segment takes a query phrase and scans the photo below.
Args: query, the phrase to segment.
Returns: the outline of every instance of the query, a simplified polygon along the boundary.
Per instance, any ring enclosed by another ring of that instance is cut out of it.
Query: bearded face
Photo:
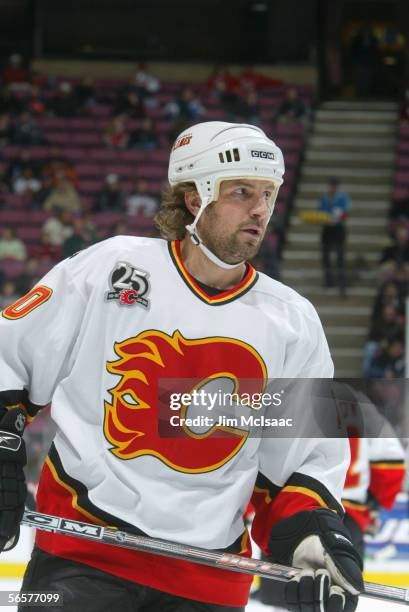
[[[270,181],[258,180],[231,180],[221,182],[219,199],[207,206],[200,219],[198,225],[199,235],[205,245],[218,257],[227,263],[234,264],[254,257],[260,248],[272,210],[275,191],[275,187]]]

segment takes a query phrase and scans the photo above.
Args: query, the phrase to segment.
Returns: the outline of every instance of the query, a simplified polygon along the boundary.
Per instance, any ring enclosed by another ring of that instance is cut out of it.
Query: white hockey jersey
[[[404,451],[402,445],[390,423],[383,417],[366,395],[361,392],[355,392],[355,396],[363,416],[363,431],[370,433],[373,437],[350,437],[351,461],[348,469],[342,501],[346,511],[364,531],[371,520],[369,500],[372,498],[377,505],[387,509],[391,508],[397,495],[401,489],[405,473]]]
[[[247,266],[245,278],[233,288],[213,296],[189,275],[181,259],[179,242],[121,236],[101,242],[55,266],[31,292],[3,311],[0,321],[0,393],[27,389],[31,403],[42,407],[52,401],[51,414],[58,431],[41,475],[38,496],[39,511],[132,529],[156,537],[212,549],[232,548],[250,554],[242,518],[253,489],[269,492],[263,498],[265,521],[279,520],[281,507],[311,508],[322,505],[337,508],[350,456],[346,440],[253,438],[227,425],[217,437],[213,428],[204,435],[186,429],[183,438],[162,438],[158,433],[158,379],[195,379],[202,382],[222,376],[237,381],[243,378],[262,381],[268,378],[324,378],[333,376],[333,365],[319,318],[311,304],[292,290]],[[43,550],[90,564],[125,578],[186,597],[227,605],[244,605],[250,584],[247,576],[87,542],[39,531],[36,542]]]

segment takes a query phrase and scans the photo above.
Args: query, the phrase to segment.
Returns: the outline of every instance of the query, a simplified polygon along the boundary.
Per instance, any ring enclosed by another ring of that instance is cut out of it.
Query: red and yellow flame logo
[[[213,337],[188,340],[177,330],[171,335],[155,330],[148,330],[137,336],[115,344],[114,348],[119,359],[107,363],[107,371],[121,378],[111,390],[111,402],[105,402],[104,434],[112,445],[111,452],[121,459],[131,459],[146,455],[155,456],[173,469],[189,473],[198,473],[214,470],[226,463],[240,450],[249,434],[245,431],[218,426],[202,436],[189,435],[189,430],[184,429],[182,435],[176,438],[161,438],[158,434],[158,403],[159,379],[177,379],[179,392],[192,392],[192,378],[196,389],[211,378],[228,377],[234,381],[236,393],[262,393],[267,376],[264,361],[254,348],[239,340],[222,337]],[[170,420],[172,413],[168,404],[167,411]]]

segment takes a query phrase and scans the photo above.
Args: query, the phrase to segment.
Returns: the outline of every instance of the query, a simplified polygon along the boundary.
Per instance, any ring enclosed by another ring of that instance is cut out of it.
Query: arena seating
[[[138,178],[146,179],[149,192],[158,195],[167,180],[167,164],[170,146],[168,133],[173,123],[164,117],[163,106],[170,101],[189,83],[177,82],[162,83],[160,93],[155,95],[156,106],[147,109],[147,115],[154,119],[159,141],[159,149],[151,151],[130,149],[122,150],[107,147],[103,140],[104,130],[113,116],[113,104],[124,81],[108,79],[96,81],[97,97],[105,102],[91,107],[89,116],[68,118],[49,116],[36,117],[37,124],[41,128],[47,145],[29,147],[32,160],[45,160],[57,148],[64,157],[74,165],[78,178],[77,188],[81,197],[82,207],[85,212],[92,211],[96,195],[100,190],[108,173],[118,174],[123,191],[129,192]],[[285,183],[280,190],[275,215],[286,215],[294,189],[304,143],[304,125],[300,123],[273,125],[271,119],[283,96],[284,88],[277,88],[260,94],[259,99],[261,126],[277,143],[283,149],[286,165]],[[29,253],[39,240],[42,226],[48,215],[41,210],[33,207],[29,198],[2,191],[0,195],[0,224],[15,227],[18,236],[25,242]],[[92,216],[102,238],[109,236],[110,230],[117,221],[125,221],[129,233],[145,233],[153,230],[152,219],[141,214],[133,217],[122,214],[93,212]],[[196,90],[207,111],[203,120],[225,120],[225,115],[216,98],[205,92],[202,86]],[[0,175],[5,170],[8,160],[19,157],[24,147],[0,145]],[[1,266],[8,276],[15,277],[18,266],[4,261]],[[53,97],[59,82],[68,80],[62,77],[54,81],[54,88],[44,92],[44,97]],[[310,106],[312,97],[309,88],[301,88],[302,97]],[[139,127],[141,120],[130,119],[127,123],[127,132]],[[80,79],[68,79],[74,84]]]

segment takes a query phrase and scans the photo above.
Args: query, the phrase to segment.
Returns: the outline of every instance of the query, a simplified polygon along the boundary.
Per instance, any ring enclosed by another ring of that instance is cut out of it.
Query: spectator
[[[17,290],[20,295],[26,294],[34,285],[38,283],[43,273],[40,271],[39,260],[33,257],[29,257],[25,263],[25,268],[22,274],[17,277],[16,282]]]
[[[41,261],[46,261],[50,263],[50,265],[57,261],[61,258],[61,248],[55,245],[51,245],[47,234],[43,231],[41,234],[40,242],[32,248],[32,257],[33,257]]]
[[[44,160],[41,171],[43,177],[51,177],[53,184],[58,178],[64,177],[76,185],[78,181],[77,173],[73,165],[65,157],[62,151],[57,147],[53,147],[50,152],[48,158]]]
[[[180,117],[190,121],[197,121],[207,113],[205,108],[195,94],[191,87],[185,87],[176,101],[170,102],[166,105],[164,111],[167,118],[172,119]]]
[[[342,296],[346,293],[345,251],[346,231],[345,222],[348,216],[351,206],[351,202],[349,197],[346,193],[339,191],[339,180],[334,177],[329,179],[328,184],[328,192],[321,197],[319,204],[319,210],[328,214],[329,218],[329,223],[323,226],[321,239],[324,276],[324,287],[332,287],[334,283],[333,278],[331,258],[332,252],[335,252],[336,258],[336,264],[338,275],[338,285]]]
[[[159,92],[160,88],[160,83],[159,79],[146,71],[146,65],[142,63],[139,63],[135,72],[133,76],[133,82],[137,88],[137,92],[145,101],[150,107],[153,99],[154,101],[154,96]]]
[[[392,306],[401,318],[405,312],[405,296],[400,293],[397,283],[393,281],[390,281],[383,284],[376,297],[372,314],[372,321],[379,319],[385,306]]]
[[[404,345],[402,337],[398,336],[398,337],[389,341],[386,346],[379,354],[375,355],[368,370],[368,376],[371,378],[385,378],[390,379],[403,377],[405,372],[405,366]]]
[[[307,110],[305,105],[299,95],[297,88],[293,87],[286,90],[285,97],[278,108],[277,112],[275,116],[275,120],[281,123],[292,123],[301,121],[306,118]]]
[[[143,98],[143,94],[141,88],[135,83],[134,76],[132,76],[128,79],[129,80],[120,86],[117,99],[122,98],[126,98],[128,94],[128,93],[132,92],[137,94],[141,99]]]
[[[400,120],[402,124],[409,124],[409,86],[405,91],[404,98],[401,104],[400,109]]]
[[[400,295],[406,297],[409,293],[409,263],[404,263],[396,268],[393,273],[392,280],[396,283]]]
[[[369,335],[369,341],[380,343],[388,342],[402,332],[402,321],[399,316],[397,311],[394,306],[390,304],[385,304],[380,317],[374,320],[371,327]]]
[[[70,236],[64,241],[62,248],[62,254],[63,258],[69,257],[81,250],[91,245],[93,241],[91,236],[83,219],[78,217],[73,220],[72,232]]]
[[[350,51],[351,62],[353,69],[353,81],[356,94],[359,98],[372,95],[376,92],[378,67],[380,66],[380,60],[378,40],[373,33],[371,25],[367,24],[362,26],[351,40]]]
[[[49,80],[48,76],[36,69],[32,69],[31,72],[30,80],[32,88],[33,87],[37,87],[42,91],[48,88],[49,86]]]
[[[218,97],[225,92],[237,91],[239,86],[239,79],[230,73],[228,69],[223,65],[217,64],[206,82],[206,86],[210,94],[214,97]]]
[[[36,122],[29,112],[23,111],[16,121],[12,138],[12,144],[20,146],[32,146],[45,144],[45,140],[41,131]]]
[[[32,168],[28,167],[23,170],[21,175],[16,178],[13,182],[13,193],[20,195],[28,195],[32,196],[33,194],[38,192],[41,188],[41,181],[35,177]]]
[[[403,225],[398,225],[394,231],[394,244],[383,249],[380,260],[381,268],[384,271],[393,271],[405,263],[409,262],[409,232],[407,227]]]
[[[179,115],[193,121],[197,121],[206,114],[206,110],[202,103],[196,95],[192,88],[186,86],[182,91],[180,96],[177,101],[178,109],[178,115]]]
[[[21,98],[17,96],[11,91],[4,87],[0,89],[0,114],[4,114],[4,113],[12,115],[14,117],[22,112],[24,108],[23,102]]]
[[[0,145],[8,145],[12,139],[13,133],[13,127],[10,115],[6,113],[0,114]]]
[[[119,180],[117,174],[108,174],[103,187],[97,198],[97,203],[96,210],[99,211],[124,212],[125,208],[125,195],[120,186]]]
[[[39,116],[44,115],[46,110],[46,106],[45,102],[42,98],[40,88],[36,85],[31,86],[31,95],[25,100],[24,105],[26,110],[31,114],[35,116]]]
[[[23,59],[21,55],[17,53],[13,53],[9,58],[8,63],[1,75],[1,81],[11,89],[25,89],[29,85],[30,75],[29,70],[26,69],[23,64]]]
[[[177,117],[172,124],[167,134],[168,138],[170,144],[173,145],[177,137],[186,129],[191,125],[190,121],[183,117]]]
[[[157,148],[159,144],[158,138],[154,124],[152,118],[147,117],[142,120],[140,127],[136,129],[131,132],[129,141],[128,148],[148,150],[153,150]]]
[[[25,260],[27,256],[26,248],[24,244],[16,235],[15,230],[10,227],[4,227],[1,233],[0,242],[0,259],[13,259],[21,261]]]
[[[73,117],[78,115],[78,101],[70,82],[66,81],[60,83],[57,94],[53,98],[50,103],[50,110],[58,117]]]
[[[96,105],[97,101],[96,91],[94,81],[90,76],[86,76],[82,78],[80,83],[75,86],[74,91],[74,95],[77,101],[78,109],[78,114],[88,114],[89,110]]]
[[[89,244],[93,244],[99,240],[99,236],[98,229],[93,218],[92,214],[86,213],[81,216],[83,222],[84,230]]]
[[[119,96],[114,109],[114,115],[126,115],[131,118],[135,119],[139,119],[145,116],[145,108],[142,100],[138,94],[134,91],[129,91],[126,93]]]
[[[22,176],[25,170],[28,169],[32,170],[34,176],[38,178],[38,163],[34,160],[32,158],[30,151],[26,149],[23,149],[19,156],[11,159],[6,169],[5,174],[5,180],[11,190],[15,180],[21,176]]]
[[[136,182],[132,191],[127,198],[126,203],[126,208],[128,215],[136,215],[140,212],[146,216],[152,217],[155,213],[158,207],[158,200],[150,194],[148,192],[148,184],[145,180],[141,179]]]
[[[236,118],[239,112],[241,101],[242,100],[241,95],[238,89],[228,89],[226,85],[222,81],[219,85],[219,93],[220,105],[225,114],[227,121],[235,121]]]
[[[258,105],[258,96],[255,90],[251,90],[238,99],[235,110],[236,116],[234,119],[234,121],[246,123],[257,124],[260,122],[259,112]]]
[[[261,73],[255,71],[254,66],[247,66],[239,75],[238,80],[239,78],[240,88],[244,91],[253,90],[257,91],[275,88],[279,87],[283,85],[283,81],[279,79],[271,77]]]
[[[17,289],[15,282],[11,280],[7,280],[2,283],[0,290],[0,310],[4,309],[9,305],[15,302],[20,296]]]
[[[40,189],[38,191],[33,193],[31,204],[33,208],[40,209],[42,208],[43,204],[51,194],[54,188],[54,181],[49,176],[45,176],[42,180]]]
[[[403,193],[403,195],[393,201],[389,211],[389,218],[392,222],[401,220],[405,221],[409,219],[409,188],[406,188]]]
[[[124,149],[128,146],[129,136],[126,130],[125,121],[124,115],[119,115],[114,117],[108,125],[105,130],[103,139],[105,144],[110,147],[121,149]]]
[[[74,212],[80,211],[81,205],[79,196],[75,188],[71,182],[64,177],[56,177],[55,184],[50,193],[43,203],[43,210],[47,212],[57,208],[63,210]]]
[[[118,221],[114,226],[111,235],[112,237],[117,236],[125,235],[129,234],[127,226],[124,221]]]
[[[56,208],[51,212],[53,213],[45,222],[42,228],[43,235],[47,236],[48,243],[53,246],[62,246],[66,239],[70,237],[73,233],[73,227],[74,219],[71,211],[58,208]]]

